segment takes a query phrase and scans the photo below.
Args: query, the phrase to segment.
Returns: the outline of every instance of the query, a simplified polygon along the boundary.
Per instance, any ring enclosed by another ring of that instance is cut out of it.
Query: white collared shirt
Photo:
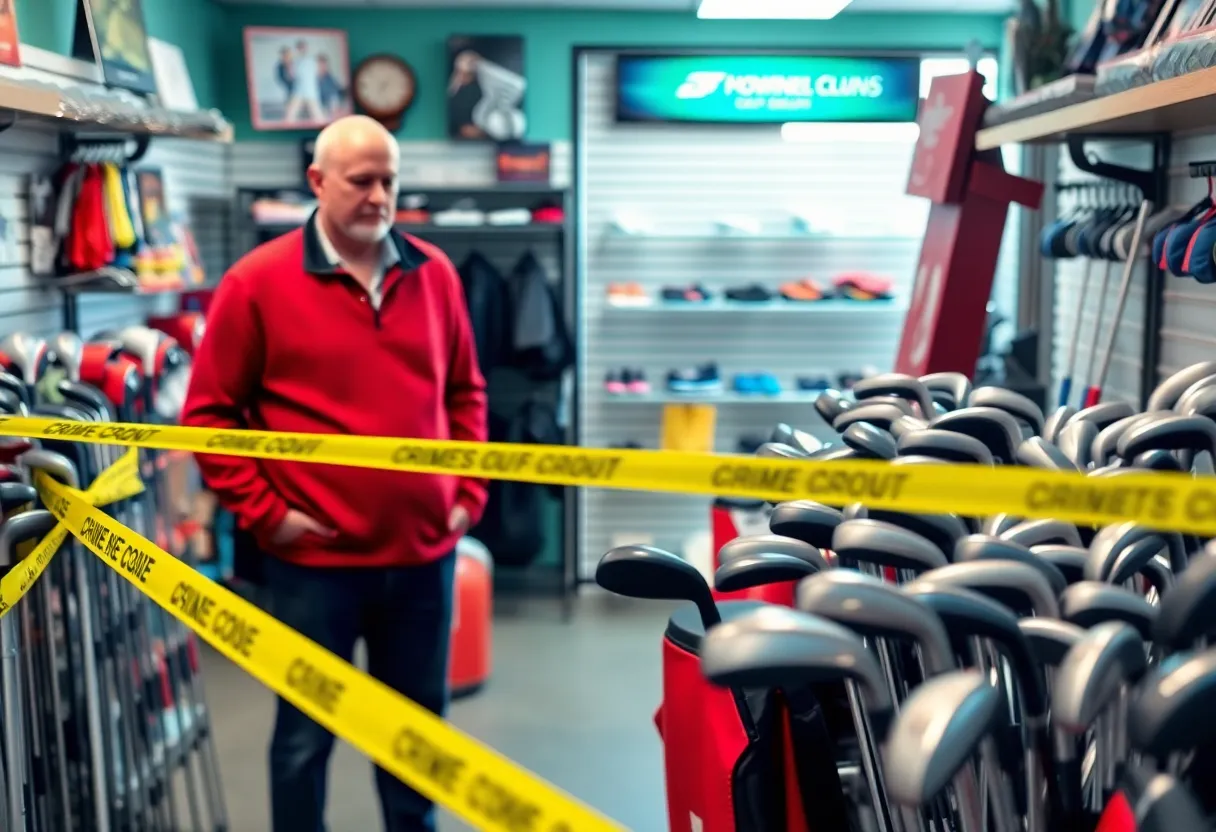
[[[400,257],[396,247],[390,237],[386,236],[382,243],[382,256],[379,266],[373,274],[371,282],[368,288],[368,301],[374,310],[379,310],[383,297],[384,279],[390,268],[400,262]],[[315,224],[315,229],[320,246],[327,260],[335,267],[344,265],[341,256],[336,250],[323,229],[322,224],[319,220]]]

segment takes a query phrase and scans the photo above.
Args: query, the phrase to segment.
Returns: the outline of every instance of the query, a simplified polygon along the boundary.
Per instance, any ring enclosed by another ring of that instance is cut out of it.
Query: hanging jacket
[[[473,251],[466,257],[459,270],[474,337],[479,366],[484,377],[494,367],[506,363],[509,357],[507,340],[509,305],[506,281],[496,267],[481,253]]]
[[[574,346],[559,299],[542,265],[530,250],[522,256],[513,269],[508,280],[511,314],[511,365],[523,372],[535,381],[550,381],[558,379],[574,363]]]

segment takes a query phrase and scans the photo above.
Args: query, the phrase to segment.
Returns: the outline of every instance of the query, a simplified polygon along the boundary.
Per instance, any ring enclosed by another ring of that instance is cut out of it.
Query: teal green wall
[[[208,0],[142,0],[148,34],[176,45],[183,50],[200,105],[204,107],[216,106],[218,98],[213,45],[223,18],[223,10]],[[23,43],[63,55],[70,55],[77,0],[15,0],[20,38]]]
[[[844,15],[830,21],[700,21],[690,13],[649,13],[524,10],[461,10],[347,9],[337,10],[267,6],[224,7],[223,39],[216,45],[215,64],[219,77],[220,107],[236,127],[238,139],[284,140],[297,138],[303,134],[256,132],[250,127],[241,30],[248,25],[306,26],[345,29],[349,34],[352,64],[377,51],[398,54],[414,67],[421,89],[401,134],[404,138],[418,140],[445,138],[443,87],[446,81],[446,41],[450,34],[519,34],[525,38],[525,66],[530,85],[526,101],[531,139],[551,140],[571,137],[571,50],[573,46],[691,46],[795,48],[829,50],[918,48],[959,50],[972,38],[995,50],[1000,44],[1004,17],[995,15]]]

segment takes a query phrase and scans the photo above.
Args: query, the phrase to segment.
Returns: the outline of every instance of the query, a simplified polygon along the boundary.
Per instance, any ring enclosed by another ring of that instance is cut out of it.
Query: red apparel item
[[[486,441],[486,396],[459,277],[449,259],[436,248],[415,238],[392,235],[402,260],[385,274],[382,305],[377,312],[355,280],[323,260],[313,226],[314,221],[256,249],[234,265],[217,288],[195,364],[181,423],[199,427],[471,441]],[[452,507],[462,504],[475,524],[484,510],[486,491],[483,480],[290,461],[197,455],[206,483],[267,552],[306,566],[379,566],[417,564],[451,553],[461,533],[447,530]],[[269,542],[290,507],[303,512],[336,532],[332,539],[308,533],[284,547]]]

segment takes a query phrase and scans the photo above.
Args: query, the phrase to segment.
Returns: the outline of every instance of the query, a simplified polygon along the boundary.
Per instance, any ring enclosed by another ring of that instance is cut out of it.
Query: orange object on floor
[[[457,547],[454,588],[454,604],[449,663],[449,684],[453,698],[470,695],[476,692],[488,681],[492,667],[492,628],[493,560],[486,546],[471,538],[462,538]]]

